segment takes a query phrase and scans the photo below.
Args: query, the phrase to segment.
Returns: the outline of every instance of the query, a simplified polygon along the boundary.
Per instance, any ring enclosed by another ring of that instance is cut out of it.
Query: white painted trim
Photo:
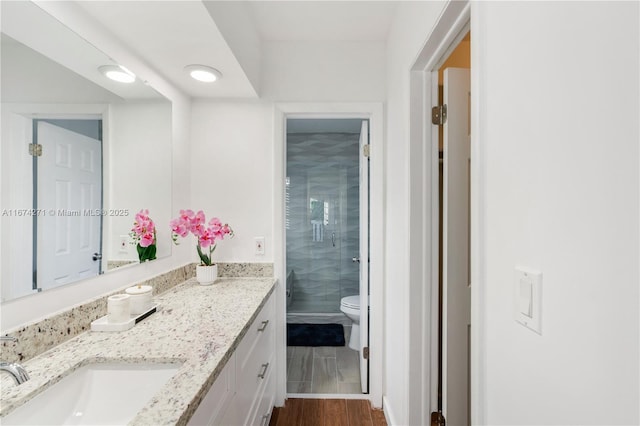
[[[410,90],[409,203],[409,245],[410,259],[420,259],[424,261],[409,262],[409,346],[408,357],[409,367],[407,412],[409,424],[429,424],[429,418],[437,392],[437,374],[434,389],[432,358],[428,355],[432,352],[433,336],[437,336],[437,287],[435,302],[435,318],[432,309],[424,309],[433,305],[433,292],[429,290],[434,270],[437,284],[437,221],[434,234],[432,217],[434,210],[437,219],[437,205],[433,209],[430,195],[434,180],[430,169],[423,166],[431,163],[434,153],[424,133],[429,130],[424,121],[430,114],[429,109],[431,88],[423,72],[412,71],[410,77]],[[436,258],[429,258],[435,251]],[[435,183],[437,191],[437,168]]]
[[[374,408],[382,408],[383,350],[383,319],[384,239],[384,206],[385,198],[384,175],[384,146],[383,105],[379,103],[280,103],[275,105],[274,113],[274,274],[280,283],[286,283],[285,267],[284,192],[286,118],[368,118],[370,122],[370,142],[371,146],[370,181],[371,192],[370,199],[370,289],[370,335],[369,344],[371,356],[369,363],[370,374],[368,398]],[[278,321],[277,356],[278,375],[276,385],[276,406],[283,406],[286,395],[286,347],[284,339],[284,331],[286,327],[286,297],[285,292],[280,285],[277,296]]]
[[[483,32],[480,25],[479,5],[472,1],[470,15],[473,41],[471,45],[471,107],[471,167],[470,171],[471,191],[470,239],[471,271],[471,376],[471,418],[472,424],[486,424],[485,402],[486,388],[486,360],[485,319],[485,288],[486,284],[485,257],[484,213],[485,164],[484,152],[481,148],[484,141],[489,140],[485,136],[481,127],[482,103],[485,98],[484,89],[480,83],[482,71],[482,56],[478,46],[482,46]]]
[[[385,397],[387,396],[383,397],[383,410],[387,424],[391,426],[401,424],[396,421],[397,417],[396,417],[389,401],[387,397]]]
[[[302,399],[339,399],[362,400],[370,400],[369,396],[361,393],[353,394],[348,394],[332,393],[328,394],[308,393],[287,393],[287,399],[291,398]]]
[[[410,182],[410,197],[411,224],[416,236],[422,238],[422,245],[412,239],[410,243],[410,259],[422,259],[423,269],[411,268],[409,276],[411,300],[418,299],[422,305],[418,308],[412,306],[409,322],[419,321],[423,324],[432,324],[420,333],[416,330],[411,334],[410,357],[412,367],[418,368],[422,374],[410,377],[409,390],[410,399],[409,412],[411,422],[419,419],[419,424],[429,424],[431,411],[437,409],[438,338],[437,333],[438,286],[438,158],[437,151],[438,131],[428,120],[431,106],[437,104],[437,72],[443,61],[477,19],[472,21],[472,5],[469,0],[447,3],[412,68],[410,120],[410,157],[411,161]],[[471,424],[482,424],[484,420],[482,393],[483,351],[481,332],[483,328],[481,304],[482,291],[481,270],[481,236],[479,232],[481,194],[477,191],[482,180],[478,146],[478,100],[480,96],[478,89],[478,54],[472,42],[472,59],[471,84],[474,94],[471,107],[472,123],[472,158],[476,158],[476,164],[472,163],[471,180],[471,211],[472,231],[471,235],[472,321]],[[419,408],[418,401],[429,401],[429,407]],[[431,291],[422,291],[424,283],[430,286]],[[421,165],[415,165],[415,158],[421,158]]]
[[[285,189],[285,178],[286,152],[285,148],[286,140],[286,124],[284,112],[276,106],[274,110],[274,166],[273,170],[274,180],[273,228],[272,233],[273,237],[274,275],[280,284],[274,291],[276,307],[276,391],[275,406],[281,407],[285,404],[286,394],[287,371],[286,346],[286,285],[285,262],[286,257],[285,234],[285,199],[284,195]]]

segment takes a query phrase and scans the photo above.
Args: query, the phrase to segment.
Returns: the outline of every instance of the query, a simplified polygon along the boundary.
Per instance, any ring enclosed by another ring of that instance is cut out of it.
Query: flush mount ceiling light
[[[192,64],[194,65],[189,65],[184,68],[187,73],[194,79],[198,81],[205,82],[214,82],[222,78],[222,73],[216,69],[208,66],[202,65]]]
[[[130,71],[124,67],[119,65],[103,65],[98,68],[99,71],[107,77],[112,80],[124,83],[130,83],[134,82],[136,78],[134,74]]]

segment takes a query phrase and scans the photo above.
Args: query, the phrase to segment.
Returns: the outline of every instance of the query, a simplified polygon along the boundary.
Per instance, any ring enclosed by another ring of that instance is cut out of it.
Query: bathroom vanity
[[[3,417],[67,375],[85,365],[102,363],[161,364],[174,363],[178,367],[175,373],[137,413],[130,423],[142,425],[205,424],[265,424],[269,419],[275,396],[275,305],[272,295],[276,280],[272,278],[222,278],[212,286],[201,286],[191,279],[156,297],[154,303],[158,305],[158,311],[129,330],[121,332],[85,332],[24,363],[31,379],[17,387],[7,375],[1,377],[0,415]]]
[[[215,382],[189,421],[189,425],[257,425],[262,426],[268,424],[274,404],[275,396],[275,379],[272,371],[275,366],[275,302],[271,296],[253,322]]]

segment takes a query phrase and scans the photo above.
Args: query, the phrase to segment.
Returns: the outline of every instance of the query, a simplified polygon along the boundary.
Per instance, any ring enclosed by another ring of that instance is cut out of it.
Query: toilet
[[[340,310],[350,319],[352,320],[352,328],[348,346],[352,349],[358,351],[360,350],[359,336],[360,336],[359,328],[360,312],[360,295],[345,296],[341,300]]]

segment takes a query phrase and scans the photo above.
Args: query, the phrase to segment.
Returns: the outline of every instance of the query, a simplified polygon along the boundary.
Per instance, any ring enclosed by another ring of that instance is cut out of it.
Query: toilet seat
[[[341,306],[342,306],[353,309],[359,309],[360,307],[360,296],[358,295],[354,295],[352,296],[348,296],[341,299]]]

